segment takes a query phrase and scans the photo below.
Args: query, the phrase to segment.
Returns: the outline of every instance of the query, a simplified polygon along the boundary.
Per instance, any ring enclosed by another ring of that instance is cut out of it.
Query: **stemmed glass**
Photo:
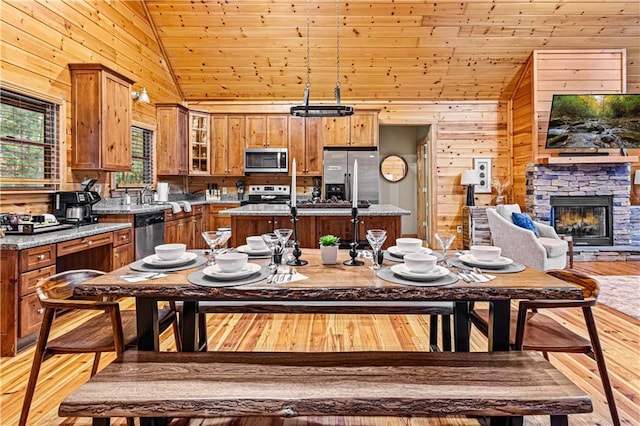
[[[281,247],[283,251],[282,253],[284,256],[284,252],[286,248],[286,245],[291,236],[293,232],[293,229],[275,229],[274,232],[277,235],[278,239],[278,243],[279,247]]]
[[[278,267],[274,260],[274,254],[276,245],[279,240],[279,236],[274,233],[266,233],[261,236],[263,240],[269,248],[271,252],[270,262],[268,266],[270,272],[275,273]]]
[[[227,241],[230,235],[226,236],[225,234],[231,234],[227,231],[206,231],[201,233],[202,237],[209,246],[211,251],[210,254],[210,258],[207,264],[211,265],[215,264],[215,253],[216,247],[219,247]],[[224,238],[224,242],[222,241]]]
[[[373,250],[373,264],[371,269],[376,270],[382,268],[378,262],[378,254],[380,249],[387,238],[386,231],[381,229],[371,229],[366,231],[366,238]]]
[[[435,233],[435,237],[439,245],[441,246],[444,258],[446,259],[447,254],[447,250],[451,245],[455,238],[455,234],[444,233],[440,234],[441,233]]]

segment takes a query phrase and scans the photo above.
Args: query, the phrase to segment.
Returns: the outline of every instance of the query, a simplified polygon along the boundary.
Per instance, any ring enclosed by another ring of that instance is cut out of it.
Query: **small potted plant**
[[[339,237],[330,234],[320,237],[319,242],[320,246],[322,263],[325,264],[336,264],[337,262],[338,249]]]

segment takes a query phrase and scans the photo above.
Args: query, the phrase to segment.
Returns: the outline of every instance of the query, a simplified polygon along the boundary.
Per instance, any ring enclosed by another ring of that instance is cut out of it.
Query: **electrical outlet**
[[[457,226],[456,230],[458,234],[459,233],[462,233],[463,231],[462,226]]]
[[[222,190],[222,194],[226,195],[227,193],[228,195],[228,189],[227,187],[223,187]]]

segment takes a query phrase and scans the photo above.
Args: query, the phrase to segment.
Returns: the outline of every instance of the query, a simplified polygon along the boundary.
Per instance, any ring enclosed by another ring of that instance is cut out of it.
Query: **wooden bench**
[[[568,425],[567,415],[592,412],[591,399],[541,356],[531,352],[457,353],[417,352],[269,353],[226,352],[168,353],[128,351],[62,401],[58,414],[65,417],[93,417],[95,425],[109,425],[109,417],[166,417],[189,418],[250,416],[273,417],[317,416],[443,416],[450,415],[497,416],[550,415],[551,425]]]

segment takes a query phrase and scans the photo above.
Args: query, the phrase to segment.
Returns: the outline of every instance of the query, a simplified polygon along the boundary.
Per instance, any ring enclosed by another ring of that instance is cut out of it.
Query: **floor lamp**
[[[461,183],[462,185],[467,186],[466,193],[466,206],[475,206],[474,195],[474,186],[480,184],[480,179],[476,170],[472,169],[470,170],[466,170],[462,172]]]

